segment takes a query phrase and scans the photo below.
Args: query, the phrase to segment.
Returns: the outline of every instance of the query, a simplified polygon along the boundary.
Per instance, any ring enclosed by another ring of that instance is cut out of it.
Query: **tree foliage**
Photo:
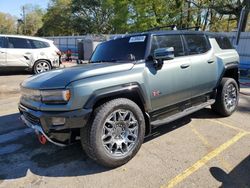
[[[227,15],[231,18],[229,19],[236,21],[237,26],[238,25],[240,18],[242,8],[245,7],[246,9],[250,9],[250,0],[219,0],[213,5],[212,6],[214,10],[215,8],[215,11],[222,15]],[[243,24],[244,26],[242,27],[245,27],[247,23],[247,15],[245,15]]]
[[[12,34],[16,33],[16,18],[14,17],[9,14],[4,13],[0,12],[0,34],[5,34],[7,33]]]
[[[250,0],[50,0],[46,13],[37,7],[26,7],[27,11],[25,29],[23,29],[24,25],[20,25],[19,31],[25,30],[26,34],[32,35],[36,34],[42,36],[74,35],[93,34],[111,34],[120,33],[139,32],[162,26],[175,25],[179,28],[199,26],[202,30],[217,31],[230,31],[236,28],[239,21],[241,11],[243,7],[250,8]],[[0,21],[3,25],[0,29],[10,33],[14,33],[16,25],[15,19],[9,15],[0,15]],[[2,20],[7,19],[8,21],[4,25]],[[9,22],[9,27],[5,25]]]
[[[34,6],[30,4],[27,4],[23,7],[25,11],[25,17],[23,17],[22,23],[18,29],[19,31],[19,33],[27,35],[36,35],[36,34],[41,27],[42,27],[43,23],[42,19],[44,14],[45,14],[43,10],[38,6]]]
[[[75,27],[79,33],[89,33],[87,32],[94,33],[108,33],[112,29],[112,25],[110,25],[110,20],[113,13],[111,8],[110,10],[109,6],[110,2],[105,0],[72,0],[72,8],[73,18],[75,22],[74,28]]]
[[[43,22],[43,26],[39,29],[38,34],[38,35],[43,36],[51,36],[66,35],[70,35],[74,34],[74,30],[72,27],[73,24],[72,19],[72,13],[71,9],[72,1],[70,0],[51,0],[51,2],[49,3],[47,11],[42,20]]]
[[[167,1],[165,0],[156,0],[152,1],[142,0],[132,0],[130,4],[130,16],[129,18],[130,20],[129,24],[132,31],[140,31],[147,30],[154,27],[163,26],[174,24],[178,22],[179,18],[178,11],[179,11],[182,4],[180,1],[176,0]]]

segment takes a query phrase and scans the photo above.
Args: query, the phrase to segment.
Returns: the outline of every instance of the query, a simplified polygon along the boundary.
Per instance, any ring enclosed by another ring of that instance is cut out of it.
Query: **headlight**
[[[69,90],[42,90],[41,93],[41,98],[42,102],[44,102],[46,104],[63,104],[67,103],[70,99],[71,95]]]
[[[39,90],[30,89],[21,87],[21,92],[22,98],[24,98],[30,100],[37,101],[41,101],[41,97],[40,92]]]

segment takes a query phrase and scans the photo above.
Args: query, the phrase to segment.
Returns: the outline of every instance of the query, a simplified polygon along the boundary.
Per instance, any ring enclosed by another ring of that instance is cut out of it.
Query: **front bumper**
[[[37,133],[41,134],[46,137],[47,140],[54,144],[61,146],[70,144],[73,140],[76,132],[75,130],[77,130],[80,128],[84,127],[87,122],[92,111],[91,109],[84,109],[72,111],[64,112],[52,112],[54,111],[49,112],[37,111],[26,107],[21,104],[19,104],[19,109],[21,116],[22,121],[29,127],[33,128],[36,132]],[[55,117],[64,117],[65,119],[65,123],[61,125],[56,125],[56,126],[52,124],[52,118]]]

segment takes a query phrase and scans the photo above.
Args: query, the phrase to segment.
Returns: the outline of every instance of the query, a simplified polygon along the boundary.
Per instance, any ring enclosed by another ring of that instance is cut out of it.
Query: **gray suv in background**
[[[59,67],[60,56],[60,52],[57,47],[53,43],[53,41],[40,38],[36,37],[32,37],[16,35],[0,35],[0,70],[32,70],[35,74],[43,72]]]
[[[34,129],[40,136],[40,140],[43,144],[47,140],[57,145],[62,146],[72,143],[76,139],[80,138],[83,148],[90,157],[100,164],[109,167],[116,167],[124,164],[134,157],[140,148],[145,136],[150,135],[152,129],[160,125],[166,125],[170,122],[209,106],[216,112],[223,116],[230,116],[237,108],[239,97],[238,67],[239,61],[239,55],[225,36],[193,31],[159,31],[157,32],[147,32],[127,35],[102,43],[97,47],[90,60],[89,64],[47,72],[29,78],[21,84],[21,97],[19,107],[21,117],[25,124]]]

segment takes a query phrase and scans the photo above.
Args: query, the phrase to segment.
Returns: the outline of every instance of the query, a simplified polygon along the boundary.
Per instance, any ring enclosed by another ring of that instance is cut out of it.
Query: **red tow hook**
[[[46,145],[47,140],[45,136],[41,134],[38,134],[38,139],[40,143],[44,145],[45,143]]]

